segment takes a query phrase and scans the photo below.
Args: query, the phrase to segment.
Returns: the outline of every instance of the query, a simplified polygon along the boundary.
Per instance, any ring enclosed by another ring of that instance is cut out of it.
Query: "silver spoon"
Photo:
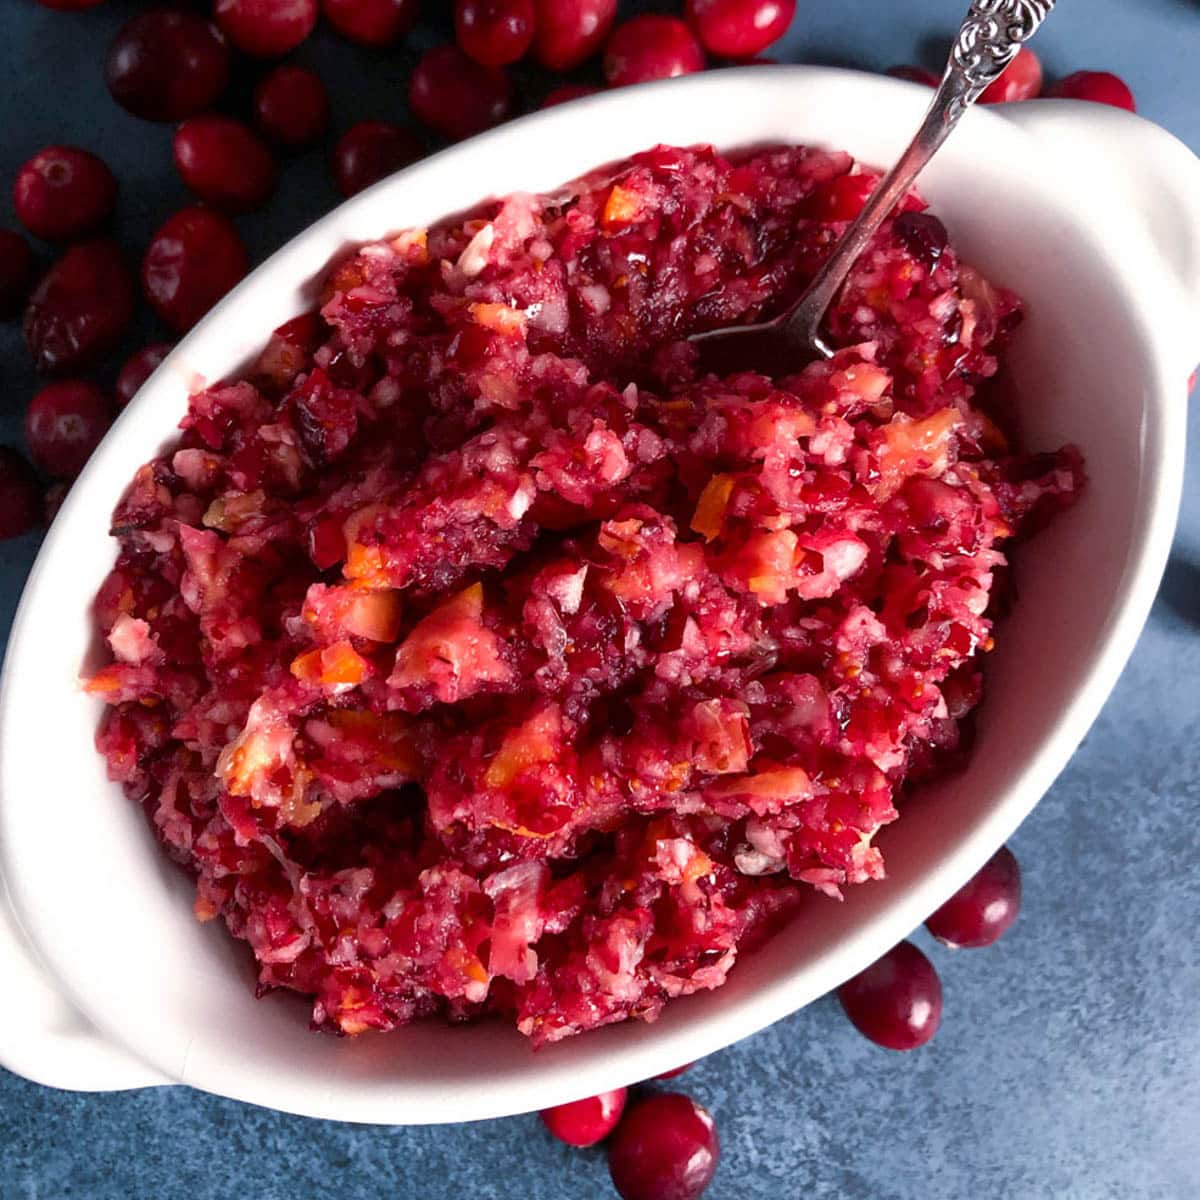
[[[946,71],[917,134],[891,171],[884,177],[800,298],[790,309],[766,322],[709,331],[692,336],[700,354],[700,368],[723,374],[738,370],[758,370],[766,373],[795,372],[817,358],[833,356],[834,350],[819,332],[826,313],[861,253],[969,108],[1000,75],[1054,7],[1055,0],[974,0],[953,44]]]

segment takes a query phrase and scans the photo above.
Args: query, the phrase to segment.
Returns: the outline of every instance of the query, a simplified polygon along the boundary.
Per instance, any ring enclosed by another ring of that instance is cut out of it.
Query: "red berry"
[[[0,229],[0,319],[10,319],[19,313],[24,303],[32,282],[34,263],[33,253],[26,239],[14,231]]]
[[[804,214],[811,219],[828,222],[853,220],[863,208],[879,181],[879,177],[870,173],[840,175],[818,188],[807,200],[804,207]]]
[[[886,73],[890,76],[927,86],[936,89],[941,81],[941,77],[926,68],[909,65],[901,65],[890,67]]]
[[[409,105],[412,112],[422,123],[453,140],[465,138],[497,124],[508,116],[512,101],[512,87],[505,73],[497,68],[483,66],[469,58],[455,46],[441,46],[430,50],[422,58],[413,72],[409,83]]]
[[[305,40],[314,29],[317,18],[317,0],[215,0],[214,15],[219,25],[233,45],[247,54],[258,57],[277,57],[288,53]]]
[[[858,1030],[877,1044],[895,1050],[909,1050],[929,1042],[940,1024],[942,1009],[942,988],[937,972],[926,956],[910,942],[903,941],[868,968],[838,988],[838,997],[846,1014]]]
[[[655,15],[643,15],[631,19],[618,27],[607,42],[603,62],[603,73],[608,83],[614,87],[676,77],[702,70],[705,64],[703,50],[685,23],[677,18]]]
[[[1021,879],[1019,865],[1015,857],[1007,847],[1003,847],[977,874],[927,920],[926,927],[940,942],[955,948],[977,948],[991,945],[1002,936],[1018,917],[1021,899]]]
[[[58,11],[81,11],[96,7],[105,0],[37,0],[41,6]]]
[[[420,15],[420,0],[321,0],[322,13],[337,33],[349,40],[365,46],[379,47],[393,44],[411,30]]]
[[[154,343],[144,347],[132,355],[123,365],[116,381],[115,392],[117,406],[122,409],[127,406],[149,377],[157,368],[174,347],[172,343]]]
[[[1043,93],[1048,97],[1075,99],[1101,103],[1136,112],[1136,103],[1132,91],[1118,76],[1107,72],[1079,71],[1055,82]]]
[[[980,98],[980,103],[990,104],[1022,101],[1035,98],[1040,94],[1043,76],[1041,64],[1036,54],[1027,47],[1022,47],[1016,56],[1000,77],[987,88]]]
[[[116,346],[133,315],[136,303],[136,286],[118,245],[108,240],[95,240],[71,247],[50,267],[31,295],[24,317],[24,335],[39,370],[50,372],[72,371],[93,365]]]
[[[40,520],[42,509],[41,489],[33,469],[20,453],[11,447],[0,444],[0,541],[16,537],[33,528]]]
[[[18,219],[34,235],[49,241],[66,241],[92,232],[110,218],[115,205],[118,184],[109,167],[97,156],[85,150],[69,146],[50,146],[38,152],[19,169],[14,187],[14,206]]]
[[[276,180],[276,164],[266,146],[247,126],[231,118],[215,115],[203,115],[186,120],[177,129],[173,143],[175,165],[184,184],[201,199],[230,212],[247,212],[262,206],[274,191]]]
[[[548,1131],[559,1140],[576,1147],[592,1146],[607,1137],[618,1123],[626,1104],[627,1089],[621,1088],[584,1099],[543,1110],[540,1116]]]
[[[330,105],[327,91],[319,76],[306,68],[290,64],[275,67],[259,84],[254,95],[255,119],[261,132],[279,144],[292,148],[304,147],[320,139],[328,129],[330,122]]]
[[[562,72],[573,70],[599,50],[616,20],[618,0],[535,0],[536,18],[535,53],[541,65],[551,71]]]
[[[654,1077],[657,1080],[666,1080],[677,1077],[691,1069],[695,1065],[694,1062],[689,1062]]]
[[[548,108],[590,95],[597,94],[600,89],[590,85],[574,84],[565,84],[554,89],[545,97],[540,106],[543,110]]]
[[[42,521],[48,527],[57,515],[70,489],[70,482],[57,481],[48,486],[42,497]]]
[[[230,54],[224,37],[213,23],[191,12],[163,8],[151,10],[130,19],[120,30],[109,48],[105,68],[106,84],[114,99],[134,115],[148,120],[177,121],[209,107],[224,91],[230,79]]]
[[[383,178],[421,158],[425,152],[425,146],[411,129],[379,121],[365,121],[352,126],[339,140],[332,154],[331,165],[336,185],[343,196],[351,196]]]
[[[248,265],[246,250],[236,229],[226,216],[202,206],[190,206],[174,214],[156,232],[145,253],[141,272],[143,289],[151,305],[163,320],[177,332],[184,332],[194,324],[245,275]]]
[[[796,12],[796,0],[688,0],[685,12],[688,21],[706,50],[715,55],[728,58],[750,58],[759,53],[785,33]]]
[[[95,384],[81,380],[67,380],[46,386],[31,401],[25,417],[25,435],[34,462],[47,474],[60,479],[73,479],[78,475],[111,424],[112,414],[108,398]]]
[[[455,12],[456,37],[459,46],[469,57],[486,66],[503,66],[517,61],[525,55],[532,44],[535,28],[534,0],[457,0]]]
[[[688,1096],[678,1093],[660,1093],[646,1098],[629,1110],[609,1142],[608,1157],[611,1178],[622,1200],[693,1200],[701,1195],[713,1178],[720,1156],[718,1136],[711,1115]]]

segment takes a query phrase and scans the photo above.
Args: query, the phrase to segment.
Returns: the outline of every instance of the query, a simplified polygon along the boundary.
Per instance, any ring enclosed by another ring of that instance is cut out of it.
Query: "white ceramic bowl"
[[[535,1053],[513,1029],[497,1022],[459,1029],[429,1022],[383,1037],[342,1040],[310,1034],[305,1003],[283,996],[255,1001],[248,955],[219,925],[194,922],[189,883],[156,849],[140,812],[108,781],[92,743],[99,707],[76,683],[90,642],[89,601],[115,556],[107,519],[128,478],[171,435],[192,387],[237,370],[277,325],[309,305],[326,262],[347,246],[468,207],[488,195],[551,188],[593,167],[655,143],[803,141],[844,148],[869,162],[890,162],[912,131],[930,93],[899,81],[825,69],[756,67],[617,92],[530,117],[427,160],[348,202],[280,251],[221,304],[168,359],[96,452],[47,536],[15,620],[0,693],[0,861],[10,906],[0,906],[0,1062],[21,1074],[60,1087],[97,1090],[176,1082],[272,1107],[322,1117],[389,1123],[453,1122],[530,1110],[649,1077],[745,1037],[832,989],[911,931],[989,857],[1033,807],[1071,755],[1115,682],[1147,615],[1169,548],[1182,478],[1186,376],[1200,355],[1200,162],[1168,134],[1124,112],[1070,101],[973,111],[921,183],[966,258],[1027,297],[1031,314],[1011,358],[1031,446],[1083,445],[1092,481],[1084,501],[1020,553],[1021,605],[1000,632],[975,754],[966,774],[926,793],[884,837],[888,881],[855,889],[842,906],[815,895],[788,930],[737,966],[725,988],[671,1004],[657,1024],[611,1027]]]

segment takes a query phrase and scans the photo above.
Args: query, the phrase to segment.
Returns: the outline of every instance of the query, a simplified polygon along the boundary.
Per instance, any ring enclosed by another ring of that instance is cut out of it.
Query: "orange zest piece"
[[[706,542],[711,542],[721,534],[726,510],[734,485],[734,477],[728,474],[715,474],[708,482],[699,497],[691,523],[691,529],[705,538]]]

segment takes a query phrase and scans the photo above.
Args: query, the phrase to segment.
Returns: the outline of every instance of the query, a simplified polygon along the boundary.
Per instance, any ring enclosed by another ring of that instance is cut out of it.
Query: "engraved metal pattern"
[[[974,0],[951,52],[950,71],[958,75],[973,99],[1000,76],[1018,52],[1022,44],[1034,34],[1054,6],[1055,0]]]

